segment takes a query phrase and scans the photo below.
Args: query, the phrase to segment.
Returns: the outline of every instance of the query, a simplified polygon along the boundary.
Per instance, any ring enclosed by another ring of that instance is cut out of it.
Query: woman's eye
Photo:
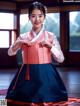
[[[38,16],[41,17],[42,17],[42,15]]]
[[[40,15],[38,16],[32,15],[32,18],[40,18],[44,15]]]
[[[36,16],[32,15],[33,18]]]

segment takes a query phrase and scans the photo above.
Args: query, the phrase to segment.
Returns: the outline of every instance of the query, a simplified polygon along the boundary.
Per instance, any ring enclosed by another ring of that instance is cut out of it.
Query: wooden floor
[[[80,68],[58,68],[58,70],[63,80],[65,85],[68,92],[69,97],[79,97],[80,99]]]
[[[65,85],[68,92],[69,97],[79,97],[80,99],[80,68],[57,68],[60,75]],[[7,89],[16,72],[18,70],[16,69],[0,69],[0,89]],[[6,97],[1,95],[0,95],[0,99]]]

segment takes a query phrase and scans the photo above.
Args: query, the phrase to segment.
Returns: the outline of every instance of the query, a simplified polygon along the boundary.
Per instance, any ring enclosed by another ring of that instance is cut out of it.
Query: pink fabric
[[[51,56],[50,49],[44,46],[39,45],[41,44],[36,43],[36,44],[31,46],[27,46],[26,44],[22,46],[23,54],[22,52],[23,62],[25,64],[40,64],[47,63],[51,63]]]
[[[45,34],[43,33],[39,40],[32,45],[30,46],[26,45],[28,44],[23,44],[22,49],[23,53],[22,51],[23,63],[26,64],[38,64],[51,63],[51,53],[49,48],[45,46],[43,46],[39,43],[45,39]],[[28,37],[31,38],[28,40],[31,40],[32,37],[32,40],[34,36],[32,35],[32,31],[31,34],[30,32]]]
[[[31,32],[33,31],[29,32],[28,31],[25,35],[19,36],[16,42],[12,45],[10,47],[8,51],[8,54],[9,56],[16,55],[17,51],[22,48],[23,52],[23,62],[26,64],[36,64],[41,63],[39,64],[46,63],[50,63],[51,61],[51,55],[50,57],[51,53],[53,57],[57,62],[62,63],[64,60],[64,56],[62,52],[61,48],[57,39],[55,35],[47,31],[42,32],[35,36],[32,34],[35,34]],[[50,43],[51,45],[52,43],[51,52],[50,54],[50,49],[49,47],[41,46],[40,44],[42,41],[42,45],[45,41]],[[23,45],[19,45],[17,44],[18,40],[22,40],[23,41]],[[30,45],[29,47],[27,44],[28,42]],[[13,51],[13,47],[15,47],[14,49]],[[37,57],[36,58],[36,59],[33,58]]]

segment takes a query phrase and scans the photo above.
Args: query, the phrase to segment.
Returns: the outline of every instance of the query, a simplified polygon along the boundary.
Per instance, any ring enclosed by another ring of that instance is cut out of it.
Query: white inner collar
[[[32,29],[32,33],[34,37],[31,41],[32,42],[34,42],[38,40],[41,36],[44,30],[44,25],[38,34],[36,34]]]

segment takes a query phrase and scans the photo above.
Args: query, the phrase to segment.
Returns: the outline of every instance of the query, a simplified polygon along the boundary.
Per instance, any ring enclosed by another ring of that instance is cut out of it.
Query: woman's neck
[[[33,28],[33,31],[37,34],[41,31],[42,27],[38,28]]]

